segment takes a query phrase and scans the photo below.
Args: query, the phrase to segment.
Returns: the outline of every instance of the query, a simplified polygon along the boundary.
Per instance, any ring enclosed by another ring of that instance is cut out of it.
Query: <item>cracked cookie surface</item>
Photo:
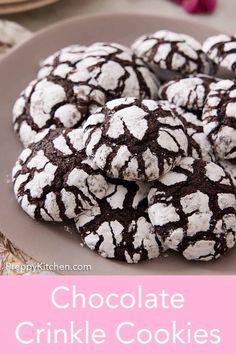
[[[168,71],[172,77],[200,73],[210,74],[214,72],[214,66],[212,61],[208,59],[207,55],[202,51],[202,47],[200,43],[192,37],[188,35],[180,33],[177,33],[165,30],[161,30],[152,34],[144,35],[137,39],[132,46],[135,53],[146,61],[159,75],[163,74],[163,79],[166,79],[164,73]]]
[[[142,99],[143,98],[157,98],[158,96],[159,82],[154,74],[146,65],[143,60],[139,58],[128,48],[122,45],[115,43],[98,42],[93,44],[86,48],[81,61],[80,59],[76,65],[76,73],[70,78],[76,82],[86,80],[88,83],[97,87],[105,93],[106,97],[106,101],[116,98],[131,96]]]
[[[205,161],[214,161],[216,160],[214,152],[211,144],[207,136],[204,131],[203,123],[198,118],[194,113],[187,112],[180,108],[172,104],[171,108],[182,122],[186,130],[186,132],[189,141],[188,145],[188,149],[186,155],[188,157],[192,157],[197,159],[201,159]]]
[[[202,118],[204,125],[204,130],[213,146],[216,155],[219,159],[228,160],[235,164],[236,162],[236,81],[230,80],[222,80],[215,85],[213,90],[210,91],[206,99],[203,112]]]
[[[14,187],[14,191],[18,202],[26,213],[35,219],[49,221],[67,221],[74,218],[83,211],[97,205],[99,199],[103,198],[106,194],[108,184],[104,175],[86,156],[83,143],[81,129],[48,129],[38,134],[33,142],[20,155],[13,169],[12,175]]]
[[[187,110],[194,111],[201,111],[203,108],[205,100],[209,91],[213,88],[215,83],[220,80],[216,78],[208,75],[201,74],[197,74],[199,75],[191,76],[174,80],[168,82],[161,87],[159,91],[159,95],[162,99],[167,100],[172,103]]]
[[[203,44],[203,50],[208,56],[208,57],[218,65],[224,67],[229,70],[235,73],[236,71],[236,37],[235,35],[231,36],[224,34],[221,34],[207,38]]]
[[[168,171],[186,154],[188,146],[188,139],[182,122],[173,111],[167,101],[140,100],[133,98],[123,98],[108,102],[105,106],[89,117],[84,127],[84,140],[87,155],[93,159],[97,166],[106,172],[110,177],[138,181],[153,181]]]
[[[74,69],[62,67],[59,66],[56,73],[50,75],[43,79],[35,80],[30,83],[17,100],[13,109],[13,125],[15,130],[24,146],[26,146],[31,142],[35,135],[44,129],[49,127],[68,128],[76,128],[82,125],[84,120],[99,107],[105,103],[105,96],[102,91],[87,83],[75,83],[70,80],[70,75],[74,73]]]
[[[236,167],[234,163],[233,165],[230,161],[224,160],[220,160],[216,162],[219,164],[222,168],[224,168],[227,173],[228,173],[232,180],[233,184],[235,188],[235,193],[236,191]]]
[[[236,197],[231,180],[225,172],[223,168],[212,162],[205,162],[201,160],[196,160],[189,157],[182,159],[181,163],[155,183],[154,187],[149,191],[149,217],[157,233],[162,239],[166,247],[182,253],[185,258],[189,260],[207,261],[218,258],[235,245],[236,237]]]
[[[99,206],[93,208],[80,215],[76,220],[76,224],[78,231],[84,242],[89,248],[106,258],[114,259],[131,263],[137,263],[144,260],[158,257],[162,248],[162,244],[156,235],[153,227],[150,222],[147,212],[147,195],[150,188],[148,184],[144,184],[127,181],[115,180],[110,180],[109,186],[106,197],[99,202]]]
[[[130,96],[141,98],[158,98],[159,83],[155,76],[142,60],[136,57],[131,50],[121,45],[113,43],[96,43],[86,48],[78,46],[69,47],[47,59],[39,78],[29,84],[27,88],[21,93],[20,97],[16,102],[13,109],[13,119],[14,129],[26,147],[38,132],[53,125],[57,127],[74,128],[80,127],[90,114],[94,113],[96,109],[104,105],[108,100],[121,97]],[[71,51],[75,51],[77,53],[72,55]]]
[[[87,47],[77,44],[74,45],[71,45],[61,49],[54,53],[49,56],[40,62],[40,69],[38,73],[38,78],[44,78],[50,75],[58,66],[65,67],[70,67],[74,68],[79,61],[83,58],[83,55]]]

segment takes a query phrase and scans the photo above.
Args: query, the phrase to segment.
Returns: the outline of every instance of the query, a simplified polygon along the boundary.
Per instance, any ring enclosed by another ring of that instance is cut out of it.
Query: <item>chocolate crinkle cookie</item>
[[[20,155],[16,163],[12,173],[15,194],[18,202],[24,211],[33,218],[38,220],[53,221],[67,221],[76,217],[83,211],[97,205],[98,201],[104,197],[108,188],[108,184],[104,175],[86,156],[82,139],[82,129],[46,129],[35,137],[34,141]]]
[[[55,69],[54,73],[42,79],[32,81],[22,93],[15,103],[13,110],[13,119],[14,129],[18,135],[22,143],[26,146],[31,142],[35,135],[44,129],[53,126],[61,128],[76,128],[82,125],[83,121],[99,107],[103,105],[106,100],[104,92],[85,81],[83,82],[75,82],[70,79],[70,75],[74,74],[74,69],[66,65],[59,66]]]
[[[136,57],[130,49],[122,45],[114,43],[107,43],[99,42],[87,47],[83,55],[83,57],[76,65],[77,70],[71,78],[74,82],[81,82],[85,81],[92,85],[99,88],[105,93],[107,101],[116,98],[131,96],[138,98],[157,98],[159,86],[159,82],[153,72],[145,64],[142,59]]]
[[[188,139],[183,124],[171,108],[170,104],[166,101],[141,100],[133,98],[123,98],[108,102],[105,106],[89,117],[84,126],[84,140],[87,155],[92,158],[96,165],[107,173],[110,177],[117,178],[121,178],[126,180],[143,181],[147,182],[155,180],[173,168],[178,161],[186,154],[188,147]]]
[[[166,30],[162,30],[152,34],[144,35],[137,39],[132,46],[133,50],[139,57],[143,58],[158,75],[165,80],[167,77],[172,78],[180,77],[191,74],[200,73],[209,74],[214,73],[215,67],[213,63],[202,50],[201,44],[191,36],[185,34],[172,32]]]
[[[77,69],[73,77],[74,82],[86,82],[102,90],[106,95],[106,100],[127,96],[133,96],[139,98],[157,98],[158,94],[159,83],[156,77],[141,59],[136,57],[130,49],[122,45],[114,43],[98,42],[87,47],[75,45],[64,48],[60,51],[53,54],[46,59],[41,64],[41,68],[38,74],[40,78],[47,76],[51,73],[56,74],[58,67],[62,67],[69,66]]]
[[[182,159],[181,163],[155,183],[149,194],[149,216],[158,236],[164,241],[165,246],[181,253],[187,260],[207,261],[218,258],[235,245],[236,237],[236,197],[231,179],[220,166],[212,162],[207,163],[201,160],[187,158]]]
[[[197,74],[197,75],[185,77],[170,81],[165,84],[161,87],[159,91],[159,95],[162,99],[167,100],[172,103],[187,110],[192,111],[202,111],[204,104],[206,98],[209,92],[214,86],[214,85],[219,79],[208,75],[202,74]]]
[[[91,250],[95,251],[103,257],[131,263],[138,263],[139,261],[156,258],[158,257],[162,248],[162,242],[156,237],[154,228],[150,222],[147,212],[147,195],[150,188],[147,183],[146,185],[133,182],[117,180],[110,180],[108,191],[105,199],[101,200],[98,207],[95,207],[81,214],[76,220],[76,224],[78,231],[84,242]]]
[[[32,33],[25,28],[18,24],[14,22],[6,20],[0,20],[0,55],[2,55],[9,51],[11,48],[18,44],[23,42],[31,37]]]
[[[210,91],[206,99],[202,117],[204,125],[204,130],[212,144],[216,155],[220,159],[225,159],[231,161],[232,163],[236,163],[236,81],[230,80],[222,80],[215,85],[214,89]]]
[[[40,62],[40,69],[38,73],[38,78],[42,78],[46,77],[52,73],[58,66],[63,66],[67,68],[70,67],[74,68],[79,61],[83,58],[83,55],[86,49],[86,47],[78,44],[74,44],[67,47],[63,48],[56,52],[52,54],[48,57]]]
[[[203,51],[208,55],[211,60],[215,62],[218,66],[221,66],[235,73],[236,71],[236,36],[234,35],[232,36],[224,34],[221,34],[207,38],[203,44]]]
[[[205,161],[215,161],[216,159],[213,150],[212,146],[207,136],[204,131],[202,121],[200,121],[196,115],[190,112],[187,112],[180,108],[174,105],[170,105],[172,109],[176,115],[182,122],[186,130],[187,135],[189,140],[188,149],[186,155],[188,157],[192,157],[197,159],[201,159]]]
[[[159,83],[155,76],[142,60],[138,58],[127,48],[118,44],[110,43],[96,43],[86,48],[78,47],[77,52],[74,59],[70,59],[72,54],[68,53],[69,49],[64,49],[64,53],[54,54],[51,59],[47,59],[43,70],[44,74],[39,74],[40,78],[30,83],[20,96],[16,102],[13,111],[14,128],[24,145],[27,146],[38,132],[53,125],[57,127],[74,128],[80,127],[90,114],[94,113],[97,108],[102,106],[107,101],[114,98],[128,96],[133,96],[139,98],[157,98],[158,95]]]

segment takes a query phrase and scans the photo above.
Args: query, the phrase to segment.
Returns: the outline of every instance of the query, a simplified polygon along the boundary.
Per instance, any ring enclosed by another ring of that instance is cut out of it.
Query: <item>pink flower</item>
[[[216,6],[216,4],[217,0],[171,0],[178,4],[182,6],[187,12],[194,13],[209,12],[213,12]]]
[[[216,4],[217,1],[215,0],[203,0],[199,1],[201,2],[203,10],[205,10],[207,12],[211,12],[215,10]]]
[[[181,2],[183,7],[186,11],[191,13],[202,12],[203,8],[202,5],[202,1],[200,0],[185,0]]]

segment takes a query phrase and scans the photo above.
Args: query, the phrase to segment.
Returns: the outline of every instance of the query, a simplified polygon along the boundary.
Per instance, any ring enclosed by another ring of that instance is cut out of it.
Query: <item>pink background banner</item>
[[[29,354],[73,354],[77,353],[90,354],[96,353],[107,354],[129,353],[142,354],[171,354],[210,354],[235,353],[236,284],[236,277],[186,277],[182,276],[156,277],[152,276],[148,277],[85,276],[79,277],[56,276],[52,277],[0,277],[0,292],[1,300],[0,304],[1,322],[0,338],[2,351],[6,353]]]

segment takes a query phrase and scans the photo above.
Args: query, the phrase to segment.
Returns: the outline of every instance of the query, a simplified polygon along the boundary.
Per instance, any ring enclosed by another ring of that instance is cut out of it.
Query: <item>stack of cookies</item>
[[[79,236],[89,248],[104,257],[132,263],[155,258],[170,249],[179,252],[188,260],[208,261],[219,258],[236,244],[236,81],[219,79],[215,76],[220,66],[226,66],[233,73],[236,69],[236,39],[226,36],[218,36],[207,39],[203,46],[191,36],[163,30],[152,34],[142,36],[134,42],[131,49],[115,43],[95,43],[89,46],[73,45],[62,49],[42,61],[36,79],[29,84],[16,101],[13,111],[14,129],[25,148],[20,155],[13,169],[13,182],[16,199],[25,212],[38,221],[75,223]]]

